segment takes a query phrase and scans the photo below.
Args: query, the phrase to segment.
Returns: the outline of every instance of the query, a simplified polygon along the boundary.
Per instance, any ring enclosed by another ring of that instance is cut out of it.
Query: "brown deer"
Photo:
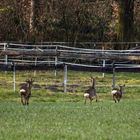
[[[122,97],[123,92],[124,93],[123,89],[124,90],[125,85],[119,85],[119,89],[115,88],[113,89],[111,93],[112,93],[113,97],[113,99],[115,102],[116,104],[117,100],[119,102]]]
[[[95,78],[90,77],[92,78],[92,86],[87,90],[86,91],[84,95],[85,100],[85,104],[86,104],[86,100],[89,99],[90,101],[91,104],[92,102],[92,101],[94,98],[95,96],[96,100],[97,103],[97,100],[96,88],[95,85],[96,87],[96,82]]]
[[[31,79],[30,80],[26,80],[26,85],[25,83],[22,87],[21,85],[20,91],[21,99],[21,103],[24,105],[29,105],[29,99],[31,96],[31,91],[32,85],[34,81]]]

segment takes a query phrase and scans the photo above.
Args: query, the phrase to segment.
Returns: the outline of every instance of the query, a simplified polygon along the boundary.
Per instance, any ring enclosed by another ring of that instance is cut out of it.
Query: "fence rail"
[[[83,47],[79,47],[77,44],[78,47],[75,47],[67,46],[67,44],[73,44],[70,42],[44,42],[41,44],[36,44],[32,45],[30,44],[8,43],[0,43],[0,63],[2,67],[1,69],[4,67],[11,67],[13,61],[16,65],[16,67],[20,66],[18,67],[24,66],[30,68],[28,67],[33,67],[33,69],[38,69],[38,67],[43,68],[43,65],[46,66],[58,67],[65,64],[72,68],[81,69],[81,70],[87,68],[87,69],[105,71],[111,69],[112,69],[113,65],[111,64],[115,63],[115,67],[119,70],[126,71],[126,67],[129,70],[134,71],[138,71],[140,62],[140,42],[96,42],[98,43],[92,42],[82,42],[76,43],[81,45]],[[131,49],[123,50],[113,50],[110,48],[106,47],[106,45],[132,45]],[[90,44],[93,48],[84,48],[85,46]],[[119,62],[123,62],[122,66]],[[96,46],[100,46],[99,48]],[[88,63],[91,62],[91,64]],[[136,68],[136,70],[133,69]],[[79,63],[74,63],[77,62]]]

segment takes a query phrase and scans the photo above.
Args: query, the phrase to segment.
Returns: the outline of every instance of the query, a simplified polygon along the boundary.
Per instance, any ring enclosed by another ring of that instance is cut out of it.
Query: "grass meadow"
[[[13,77],[12,72],[0,72],[0,140],[140,140],[140,134],[139,132],[140,128],[140,73],[116,73],[116,84],[126,84],[125,93],[119,104],[114,102],[110,93],[112,82],[112,74],[105,74],[105,77],[103,78],[101,73],[85,72],[80,72],[68,71],[68,80],[67,93],[63,93],[63,71],[58,71],[57,76],[54,76],[54,71],[40,71],[35,73],[30,71],[26,71],[22,72],[16,72],[16,92],[13,91]],[[20,97],[18,91],[20,84],[24,82],[28,77],[32,77],[35,81],[34,86],[32,90],[32,95],[29,106],[22,106],[20,102]],[[99,100],[96,104],[94,99],[91,105],[87,102],[84,106],[83,93],[91,84],[90,76],[96,77],[97,85],[97,92]]]

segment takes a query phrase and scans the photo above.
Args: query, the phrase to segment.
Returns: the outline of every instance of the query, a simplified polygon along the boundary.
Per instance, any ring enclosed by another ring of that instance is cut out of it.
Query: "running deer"
[[[96,103],[97,101],[96,89],[95,85],[96,87],[96,82],[95,78],[92,78],[92,86],[87,90],[86,91],[84,95],[85,100],[85,104],[86,104],[86,100],[89,99],[90,101],[91,104],[93,102],[91,101],[95,98],[94,97],[96,98]]]
[[[22,86],[21,85],[20,91],[21,99],[21,103],[24,105],[28,105],[29,103],[29,99],[31,96],[31,90],[33,82],[33,81],[31,78],[30,80],[26,80],[26,84]]]
[[[125,85],[119,85],[119,89],[115,88],[113,89],[111,93],[112,93],[113,97],[113,99],[115,102],[116,104],[117,100],[119,102],[122,97],[123,92],[124,93],[123,89],[124,90]]]

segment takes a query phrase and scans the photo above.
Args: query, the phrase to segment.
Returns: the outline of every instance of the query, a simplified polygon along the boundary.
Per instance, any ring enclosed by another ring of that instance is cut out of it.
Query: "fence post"
[[[64,64],[64,93],[68,92],[67,91],[67,66],[68,65]]]
[[[6,54],[5,56],[4,60],[5,58],[5,64],[7,68],[8,60],[8,56]],[[4,43],[4,50],[5,52],[8,46],[7,43]],[[5,74],[7,74],[7,70],[5,70]]]
[[[37,57],[35,57],[35,61],[34,66],[35,64],[34,76],[36,76],[36,69],[37,61]]]
[[[105,63],[106,63],[104,59],[103,61],[103,69],[105,67]],[[103,71],[102,76],[103,77],[105,77],[105,73]]]
[[[13,70],[13,87],[14,93],[16,90],[16,69],[15,64],[16,63],[12,62]]]
[[[8,62],[8,57],[9,56],[5,55],[5,62],[6,66]],[[6,50],[8,45],[6,44],[8,43],[4,43],[4,52]]]
[[[57,71],[56,68],[58,62],[58,58],[57,55],[55,57],[55,77],[57,75]],[[57,49],[58,49],[56,45],[56,54],[57,54]]]
[[[112,88],[115,88],[115,81],[116,83],[115,74],[115,64],[114,61],[112,65],[113,69],[113,73],[112,82]]]
[[[103,59],[103,69],[105,66],[105,59]],[[104,53],[103,50],[104,52],[104,47],[102,47],[102,54]],[[104,71],[102,74],[102,77],[106,76],[105,75]]]

